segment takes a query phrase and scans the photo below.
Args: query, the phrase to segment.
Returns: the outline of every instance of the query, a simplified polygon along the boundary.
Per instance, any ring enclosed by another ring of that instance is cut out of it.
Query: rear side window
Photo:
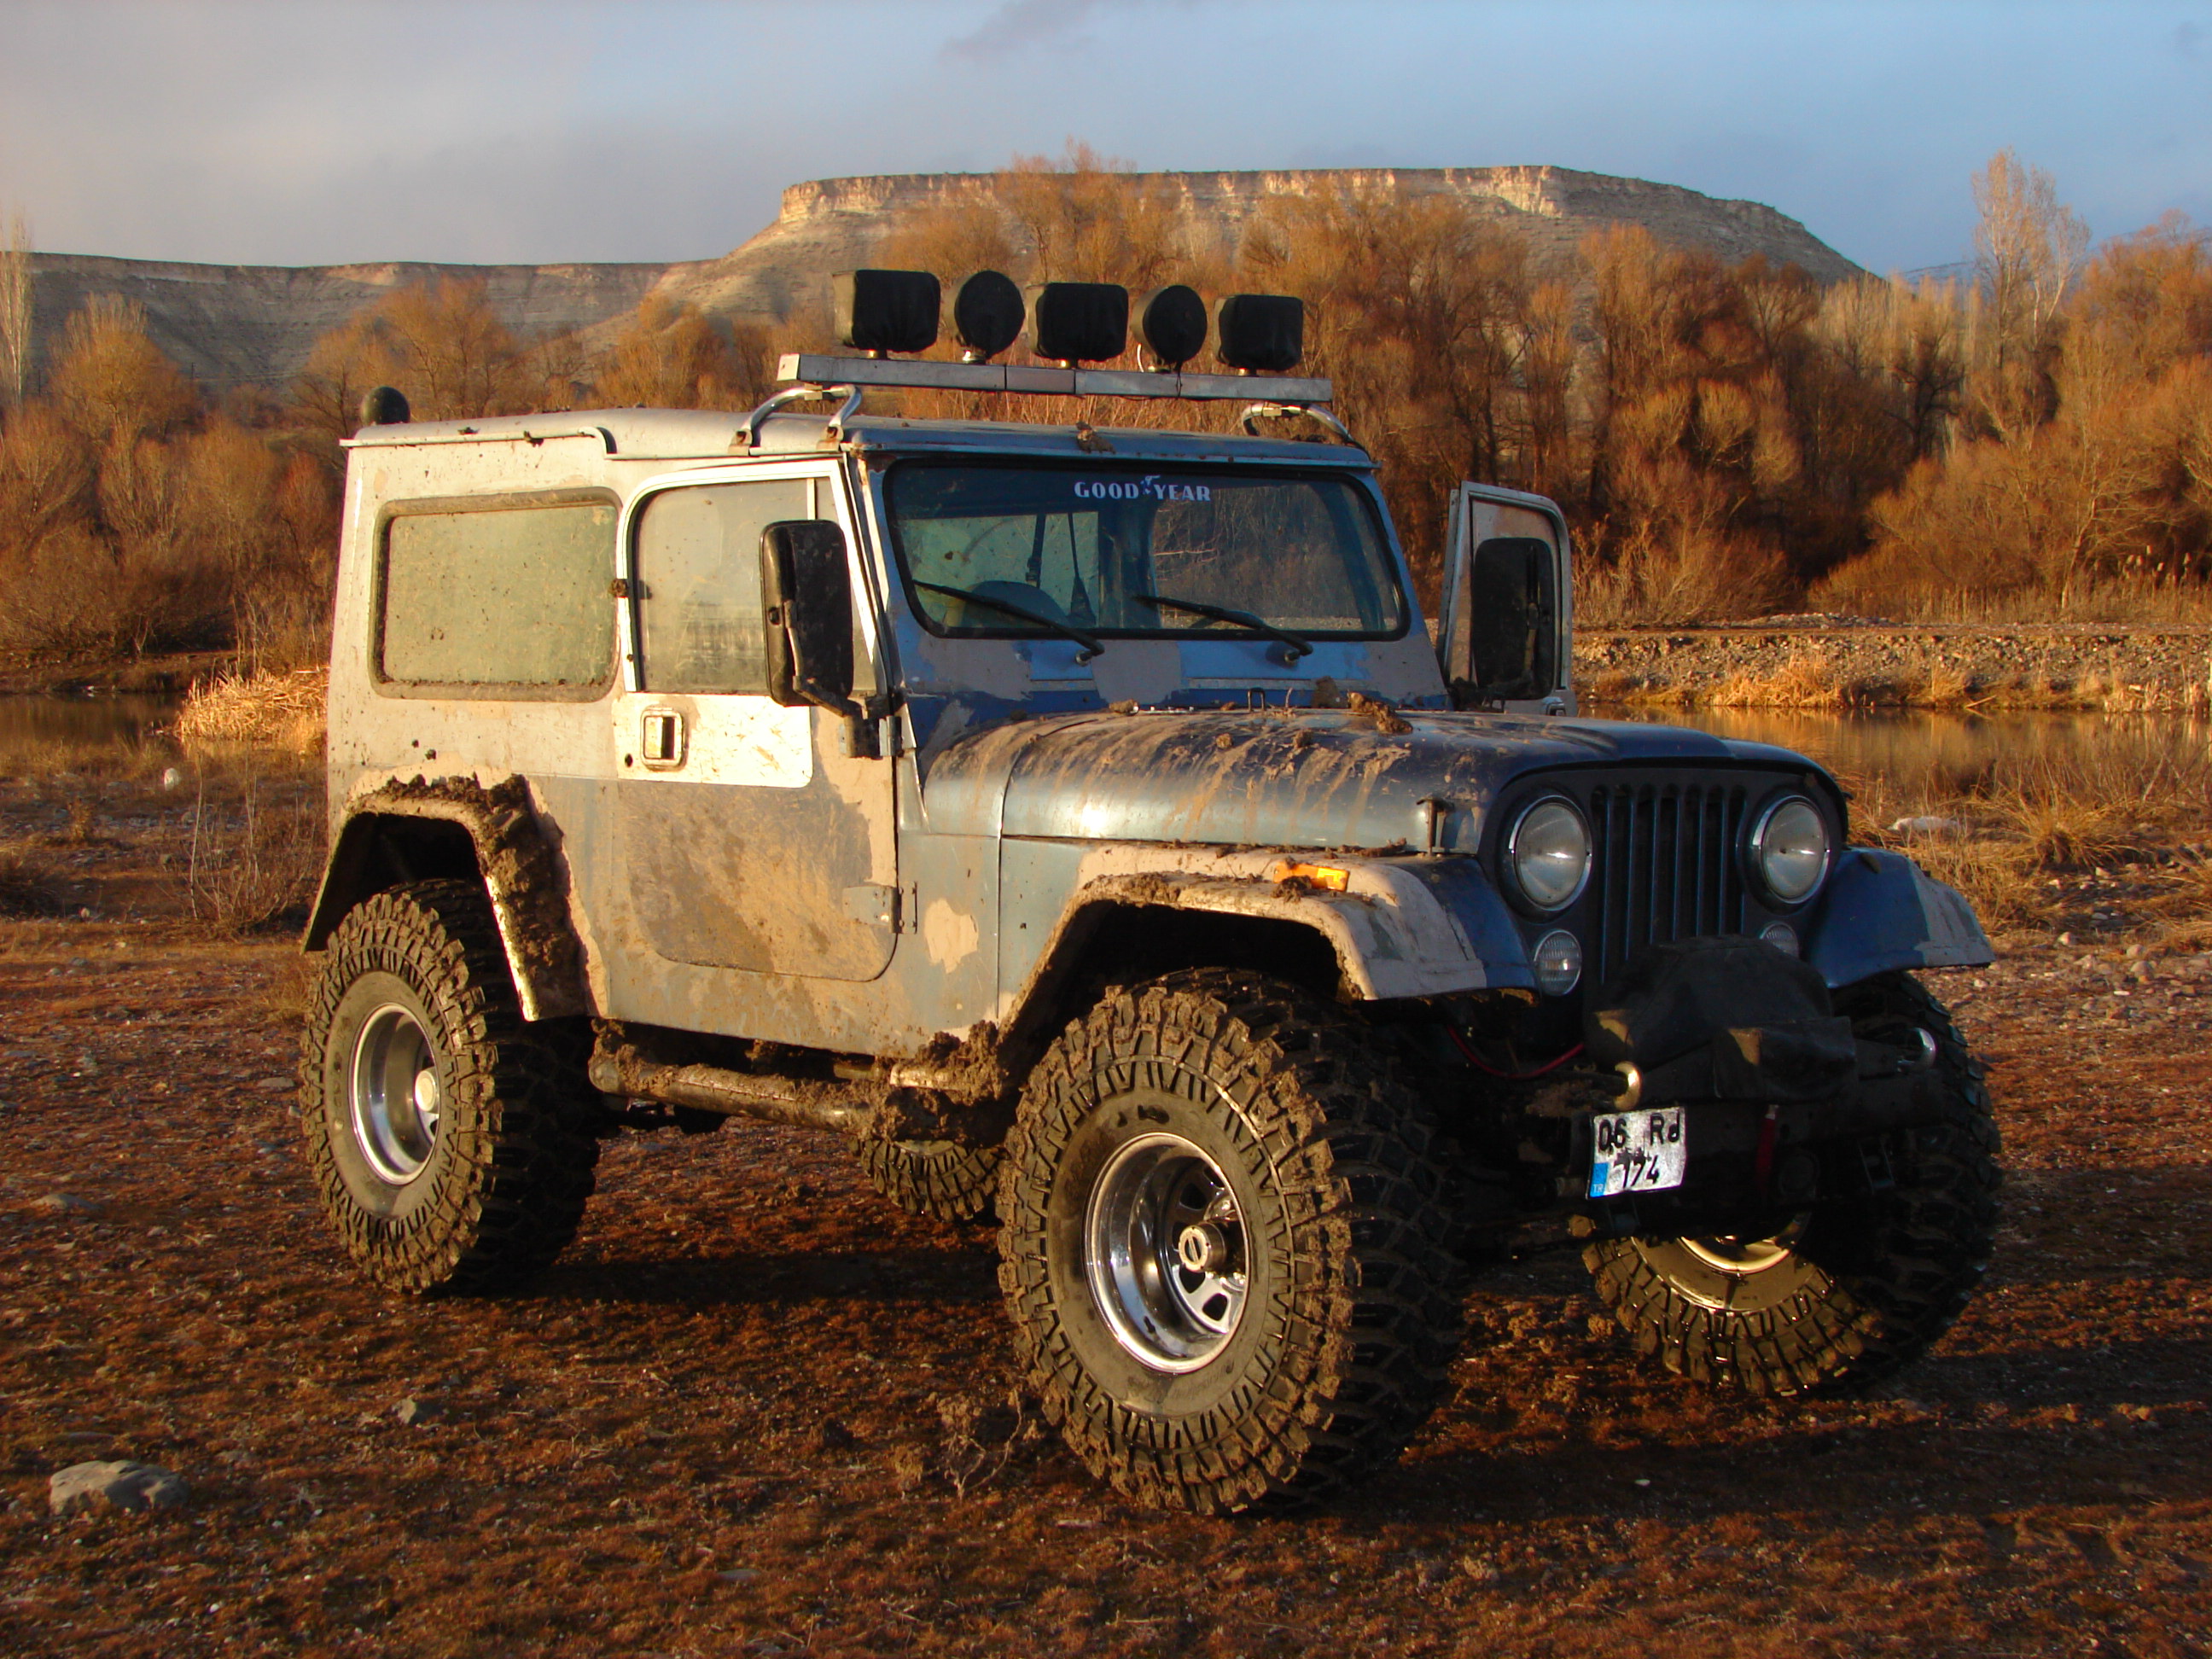
[[[609,585],[615,568],[616,507],[611,500],[405,508],[389,519],[384,537],[379,656],[380,678],[405,685],[590,691],[606,684],[612,668],[615,613]]]

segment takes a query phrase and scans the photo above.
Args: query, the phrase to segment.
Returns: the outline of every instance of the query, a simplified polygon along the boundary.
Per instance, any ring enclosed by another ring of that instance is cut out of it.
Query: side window
[[[608,591],[617,513],[611,501],[588,501],[399,511],[386,525],[382,553],[377,670],[383,679],[405,685],[589,690],[605,684],[612,665],[614,610]]]
[[[766,684],[759,567],[760,536],[770,522],[814,517],[812,481],[791,478],[667,490],[654,496],[641,512],[636,532],[634,579],[636,584],[640,686],[647,690],[692,693],[764,694]]]

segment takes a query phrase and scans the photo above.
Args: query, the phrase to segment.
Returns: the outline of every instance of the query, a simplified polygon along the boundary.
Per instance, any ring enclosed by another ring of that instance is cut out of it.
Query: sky
[[[720,255],[771,222],[786,183],[850,173],[990,169],[1018,154],[1058,153],[1072,137],[1148,170],[1548,164],[1651,179],[1771,204],[1860,264],[1881,271],[1941,265],[1970,254],[1972,173],[2002,147],[2045,169],[2099,237],[2132,231],[2172,210],[2212,224],[2212,0],[355,0],[355,3],[0,0],[0,218],[21,211],[42,250],[222,263],[662,261]]]

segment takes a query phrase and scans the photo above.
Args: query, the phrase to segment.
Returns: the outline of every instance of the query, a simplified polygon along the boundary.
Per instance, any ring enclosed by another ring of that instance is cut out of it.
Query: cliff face
[[[1678,186],[1547,167],[1487,168],[1304,170],[1139,175],[1178,198],[1193,249],[1230,254],[1249,227],[1273,202],[1342,188],[1357,192],[1458,195],[1494,222],[1525,235],[1539,259],[1568,254],[1591,231],[1609,224],[1639,223],[1665,243],[1707,250],[1731,262],[1758,253],[1779,264],[1796,264],[1824,284],[1858,274],[1859,268],[1812,235],[1802,224],[1759,203],[1712,198]],[[727,257],[669,267],[659,290],[707,309],[767,322],[783,321],[818,293],[827,273],[866,264],[902,220],[921,211],[988,201],[990,175],[915,174],[823,179],[788,186],[778,220]]]
[[[986,200],[990,174],[908,174],[824,179],[790,185],[777,220],[729,255],[678,264],[472,266],[406,264],[298,268],[198,265],[55,254],[33,256],[39,362],[50,361],[66,316],[93,295],[118,294],[144,304],[154,338],[196,377],[216,389],[246,384],[280,386],[298,371],[315,338],[393,289],[440,276],[483,280],[499,311],[517,329],[602,331],[652,292],[743,320],[775,325],[818,302],[830,272],[867,264],[901,222],[921,211]],[[1668,243],[1707,250],[1731,262],[1757,253],[1829,283],[1859,270],[1791,219],[1761,204],[1712,198],[1680,187],[1545,166],[1486,168],[1310,170],[1141,175],[1179,198],[1191,246],[1226,255],[1270,203],[1334,189],[1461,196],[1493,222],[1526,235],[1539,258],[1570,253],[1583,236],[1607,224],[1638,223]]]
[[[588,327],[632,309],[669,268],[659,264],[473,266],[409,263],[325,267],[223,266],[39,252],[33,255],[34,374],[58,352],[67,318],[92,296],[118,295],[144,306],[150,337],[186,371],[215,391],[251,384],[280,387],[299,372],[317,338],[395,289],[441,277],[484,281],[490,301],[512,327],[532,331]]]

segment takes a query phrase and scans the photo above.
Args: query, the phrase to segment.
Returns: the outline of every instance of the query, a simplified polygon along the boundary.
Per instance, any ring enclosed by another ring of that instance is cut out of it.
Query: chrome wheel
[[[1192,1372],[1209,1362],[1231,1338],[1241,1318],[1249,1279],[1243,1227],[1233,1194],[1220,1168],[1194,1144],[1176,1135],[1154,1133],[1120,1147],[1097,1176],[1087,1203],[1085,1234],[1088,1276],[1097,1306],[1120,1345],[1147,1366],[1168,1373]]]
[[[392,1186],[404,1186],[421,1174],[434,1148],[443,1103],[434,1050],[422,1025],[409,1010],[395,1003],[376,1008],[362,1028],[349,1070],[349,1118],[358,1147],[376,1176]]]
[[[1674,1274],[1676,1289],[1690,1301],[1715,1310],[1740,1310],[1757,1304],[1753,1282],[1770,1274],[1784,1279],[1795,1277],[1776,1272],[1800,1261],[1796,1249],[1802,1239],[1808,1217],[1802,1215],[1776,1234],[1757,1239],[1737,1236],[1684,1237],[1670,1242],[1672,1248],[1680,1249],[1692,1272]]]

